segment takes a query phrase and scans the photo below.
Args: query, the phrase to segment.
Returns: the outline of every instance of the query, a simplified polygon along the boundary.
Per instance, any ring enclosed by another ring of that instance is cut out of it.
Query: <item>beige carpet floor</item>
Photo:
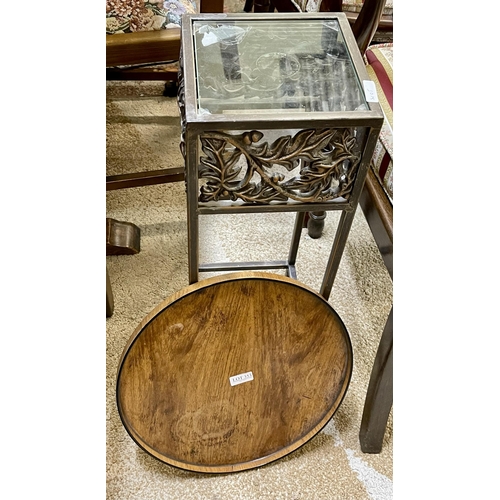
[[[115,401],[116,370],[125,344],[142,318],[165,298],[188,284],[186,204],[184,183],[176,183],[107,192],[107,217],[136,223],[141,231],[141,252],[132,256],[108,256],[106,260],[114,294],[115,312],[107,321],[106,353],[107,357],[107,496],[108,500],[185,499],[392,499],[393,449],[393,421],[391,412],[382,452],[377,455],[362,454],[359,446],[358,433],[367,385],[378,342],[392,303],[392,284],[361,211],[357,212],[333,290],[329,300],[344,321],[352,339],[354,360],[352,380],[343,403],[327,426],[300,449],[277,461],[260,468],[229,475],[207,475],[180,470],[160,462],[140,449],[128,435],[120,420]],[[139,82],[107,82],[107,174],[113,174],[183,165],[179,148],[180,126],[176,99],[161,97],[162,84]],[[202,262],[227,260],[274,260],[286,258],[294,214],[245,214],[208,216],[201,217],[200,249]],[[319,289],[338,219],[338,213],[329,212],[322,238],[312,239],[303,231],[297,263],[298,280],[315,289]]]

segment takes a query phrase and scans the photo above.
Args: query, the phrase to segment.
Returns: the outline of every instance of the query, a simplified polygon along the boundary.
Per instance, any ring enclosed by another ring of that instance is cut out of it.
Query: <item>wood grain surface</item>
[[[346,329],[335,311],[320,295],[293,279],[264,272],[240,272],[207,279],[185,288],[162,303],[143,320],[129,340],[120,360],[117,379],[117,405],[125,428],[138,445],[158,459],[173,466],[198,472],[223,473],[239,471],[259,466],[280,458],[298,448],[314,436],[332,417],[345,395],[352,371],[352,348]],[[253,379],[231,386],[230,377],[252,372]]]

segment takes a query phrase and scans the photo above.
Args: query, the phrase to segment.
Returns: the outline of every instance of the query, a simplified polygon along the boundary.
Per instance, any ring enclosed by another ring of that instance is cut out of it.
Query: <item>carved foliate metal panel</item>
[[[237,135],[221,132],[208,132],[201,134],[200,139],[203,153],[198,177],[202,180],[199,201],[203,203],[227,200],[258,204],[293,201],[308,203],[328,202],[342,197],[348,201],[354,183],[360,159],[359,147],[352,128],[339,129],[308,129],[297,132],[294,136],[288,135],[280,137],[271,144],[267,142],[260,142],[264,136],[263,132],[254,130]]]

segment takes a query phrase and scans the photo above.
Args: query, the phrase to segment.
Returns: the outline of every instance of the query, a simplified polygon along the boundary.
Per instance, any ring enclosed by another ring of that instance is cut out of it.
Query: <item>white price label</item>
[[[364,80],[363,83],[366,101],[369,102],[379,102],[375,84],[373,81],[369,80]]]
[[[230,382],[230,385],[233,386],[246,382],[253,380],[253,374],[250,370],[250,372],[248,372],[233,376],[229,378]]]

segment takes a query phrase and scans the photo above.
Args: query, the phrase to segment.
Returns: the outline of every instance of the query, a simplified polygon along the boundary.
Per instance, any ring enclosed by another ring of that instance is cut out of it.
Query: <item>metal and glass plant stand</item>
[[[329,297],[351,226],[373,150],[383,122],[383,115],[347,19],[343,13],[273,14],[214,14],[186,15],[183,19],[179,87],[179,104],[182,127],[181,149],[185,159],[188,218],[188,245],[189,283],[198,282],[200,272],[269,269],[286,269],[287,275],[296,279],[295,265],[305,213],[338,210],[342,211],[320,292],[323,297]],[[199,215],[249,212],[297,212],[287,261],[199,263]]]

